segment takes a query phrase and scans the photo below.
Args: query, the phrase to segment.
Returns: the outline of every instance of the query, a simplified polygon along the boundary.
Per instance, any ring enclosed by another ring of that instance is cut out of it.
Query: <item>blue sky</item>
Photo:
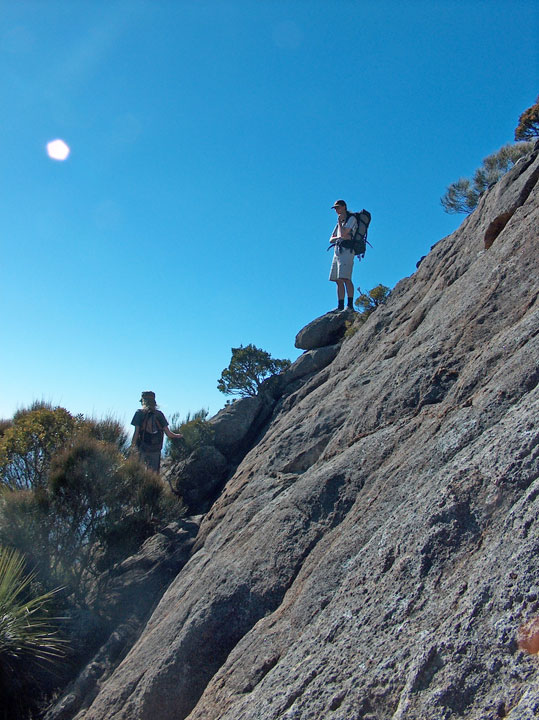
[[[472,173],[484,157],[511,140],[521,112],[534,103],[538,93],[538,9],[533,1],[456,1],[246,0],[62,0],[0,0],[0,95],[3,129],[0,147],[1,327],[0,418],[40,398],[95,417],[112,414],[128,425],[143,389],[154,389],[166,415],[207,408],[213,415],[227,400],[215,387],[222,370],[229,364],[232,347],[253,343],[279,358],[296,359],[295,335],[304,325],[335,306],[335,286],[327,280],[331,258],[326,249],[334,221],[333,201],[345,197],[351,209],[369,208],[373,217],[367,258],[354,269],[354,282],[366,291],[381,282],[391,287],[415,271],[415,263],[434,243],[458,227],[464,217],[446,215],[438,202],[448,184]],[[46,143],[61,137],[72,150],[66,162],[47,157]]]

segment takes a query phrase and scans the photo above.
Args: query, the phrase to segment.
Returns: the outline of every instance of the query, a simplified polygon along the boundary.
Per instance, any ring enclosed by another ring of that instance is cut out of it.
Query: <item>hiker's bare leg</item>
[[[338,300],[344,300],[345,296],[345,283],[350,281],[346,281],[342,279],[338,279],[335,281],[337,285],[337,292]]]
[[[349,299],[353,299],[354,292],[354,288],[353,284],[350,279],[345,279],[344,281],[346,288],[347,295]],[[344,293],[343,296],[344,298]]]

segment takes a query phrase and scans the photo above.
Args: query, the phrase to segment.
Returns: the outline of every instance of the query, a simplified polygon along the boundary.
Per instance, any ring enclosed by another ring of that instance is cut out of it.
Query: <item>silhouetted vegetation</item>
[[[522,113],[519,119],[519,123],[515,131],[515,141],[521,141],[532,140],[537,137],[539,137],[539,95],[535,104]]]
[[[211,426],[207,421],[209,410],[202,409],[192,414],[190,413],[181,421],[178,414],[173,415],[171,419],[170,426],[174,433],[181,433],[183,437],[182,440],[176,440],[172,441],[167,438],[165,449],[165,455],[175,460],[185,459],[195,450],[203,445],[212,444],[213,432]]]
[[[481,196],[507,172],[522,157],[530,152],[533,146],[531,142],[504,145],[500,150],[484,159],[481,167],[477,169],[472,178],[462,178],[451,184],[441,198],[441,203],[447,213],[470,213],[476,208]]]
[[[232,358],[228,367],[223,370],[217,385],[218,390],[226,394],[244,397],[254,396],[258,393],[261,383],[269,377],[285,370],[291,365],[290,359],[273,359],[270,354],[250,343],[247,347],[232,348]]]

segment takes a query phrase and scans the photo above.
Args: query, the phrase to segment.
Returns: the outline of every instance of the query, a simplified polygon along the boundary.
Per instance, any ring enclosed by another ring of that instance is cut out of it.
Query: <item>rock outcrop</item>
[[[300,341],[308,352],[337,343],[339,351],[326,364],[300,358],[290,381],[274,393],[272,408],[257,428],[254,443],[203,520],[190,559],[170,585],[135,644],[76,720],[372,720],[531,719],[539,714],[538,658],[517,647],[518,628],[539,616],[539,439],[539,313],[538,308],[539,146],[495,185],[456,232],[437,243],[412,277],[400,281],[389,298],[352,337]],[[223,429],[220,449],[225,456],[235,445]],[[260,399],[254,417],[268,411]],[[303,362],[306,374],[293,376]]]

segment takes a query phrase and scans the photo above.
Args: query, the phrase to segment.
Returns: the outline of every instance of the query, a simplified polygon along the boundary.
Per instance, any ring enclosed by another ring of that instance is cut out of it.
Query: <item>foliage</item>
[[[165,455],[175,460],[180,460],[186,458],[195,450],[203,445],[207,445],[212,444],[213,436],[213,431],[211,426],[207,419],[209,411],[205,409],[201,409],[193,414],[189,412],[184,420],[180,421],[178,414],[173,415],[171,419],[171,428],[174,432],[182,434],[182,439],[172,441],[167,438],[165,449]]]
[[[250,343],[247,347],[232,348],[232,358],[228,367],[223,370],[217,385],[218,390],[225,394],[236,395],[243,397],[255,396],[259,391],[261,383],[268,377],[286,370],[291,365],[290,360],[284,359],[273,359],[270,354]]]
[[[112,418],[86,420],[81,416],[72,416],[67,410],[38,403],[28,409],[19,411],[0,439],[0,542],[22,551],[45,587],[63,585],[75,604],[84,605],[84,596],[91,579],[103,568],[137,550],[142,542],[155,530],[156,524],[175,519],[183,513],[183,506],[169,491],[165,483],[145,466],[137,456],[126,458],[127,435],[121,425]]]
[[[367,293],[360,293],[355,303],[358,308],[358,312],[354,314],[353,319],[345,322],[346,331],[343,337],[350,338],[354,336],[360,327],[377,307],[384,303],[390,293],[390,289],[381,283]]]
[[[91,418],[87,418],[83,421],[86,432],[93,437],[104,442],[110,443],[114,445],[123,453],[127,453],[130,444],[127,433],[121,423],[110,415],[100,420]]]
[[[0,419],[0,438],[2,437],[8,428],[12,426],[12,421],[7,419]]]
[[[474,210],[484,192],[499,180],[520,158],[529,153],[532,147],[532,143],[505,144],[501,149],[484,159],[481,167],[476,170],[472,179],[462,178],[450,185],[441,199],[441,203],[447,213],[469,213]]]
[[[515,131],[515,140],[518,141],[532,140],[534,138],[539,137],[539,95],[535,104],[522,113],[519,119],[519,123]]]
[[[114,445],[98,440],[89,434],[79,433],[73,442],[53,456],[47,478],[35,491],[4,490],[0,504],[0,539],[24,552],[47,585],[62,583],[72,592],[77,603],[82,603],[89,583],[101,569],[137,550],[143,540],[153,532],[155,518],[161,518],[167,491],[165,484],[136,457],[126,459]]]
[[[3,720],[27,717],[31,709],[29,705],[36,696],[35,687],[36,670],[45,663],[54,664],[64,653],[65,642],[61,639],[53,621],[48,617],[47,608],[56,591],[37,594],[33,591],[34,574],[24,574],[24,557],[16,551],[0,547],[0,694],[2,701],[0,716]]]
[[[69,413],[61,408],[53,409],[41,408],[33,410],[19,412],[15,417],[11,426],[6,429],[0,441],[0,468],[2,472],[2,484],[13,489],[36,488],[43,484],[53,452],[59,448],[74,431],[75,421]]]
[[[366,293],[361,293],[354,303],[357,305],[359,312],[361,321],[364,322],[374,310],[385,302],[390,292],[391,289],[381,283]]]
[[[468,214],[472,212],[478,204],[480,196],[479,192],[473,185],[472,181],[466,178],[460,178],[459,180],[449,185],[445,193],[441,199],[441,203],[447,213],[451,214],[464,213]]]
[[[96,420],[71,415],[67,410],[38,402],[31,407],[17,412],[0,436],[0,544],[22,553],[26,564],[33,572],[32,591],[36,597],[62,585],[62,591],[54,594],[55,613],[70,617],[65,626],[70,640],[70,665],[86,652],[96,630],[105,620],[100,619],[107,575],[100,573],[138,551],[142,542],[161,526],[182,516],[184,507],[158,475],[149,470],[137,455],[126,457],[127,436],[121,425],[112,418]],[[34,697],[37,679],[49,693],[58,681],[59,673],[65,672],[63,665],[52,672],[43,669],[28,684],[22,675],[16,686],[20,697]],[[4,717],[16,718],[19,711],[27,714],[28,708],[21,704]],[[0,685],[5,679],[4,659],[0,656]],[[5,615],[0,608],[0,628]],[[12,678],[5,681],[12,688]],[[0,720],[3,710],[0,701]]]
[[[55,408],[44,406],[34,407],[27,410],[19,411],[14,417],[11,425],[4,432],[0,439],[0,484],[10,489],[36,489],[45,484],[47,474],[52,456],[74,433],[80,421],[63,408]]]

